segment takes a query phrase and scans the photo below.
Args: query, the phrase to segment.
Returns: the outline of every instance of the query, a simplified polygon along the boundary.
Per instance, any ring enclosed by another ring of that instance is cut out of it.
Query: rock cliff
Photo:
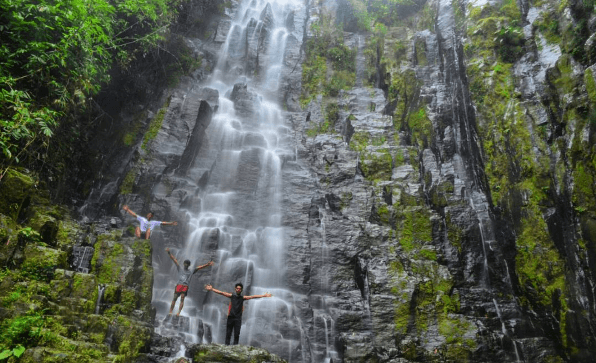
[[[95,186],[80,213],[104,221],[75,227],[67,233],[47,201],[21,194],[5,200],[2,222],[8,231],[26,219],[33,229],[3,233],[2,253],[0,257],[37,282],[27,287],[29,306],[19,305],[18,277],[8,270],[2,281],[6,320],[16,311],[52,309],[68,341],[86,342],[102,356],[142,359],[178,354],[180,344],[223,343],[226,302],[203,291],[205,282],[230,292],[232,283],[243,280],[248,295],[272,290],[274,297],[249,303],[240,343],[264,348],[291,362],[591,362],[596,346],[596,136],[596,59],[594,3],[582,1],[478,0],[346,1],[267,2],[255,1],[229,2],[215,20],[188,34],[185,42],[202,61],[201,67],[165,91],[158,104],[138,106],[140,117],[148,129],[130,148],[123,148],[104,171],[111,179]],[[167,246],[198,264],[214,259],[216,266],[195,278],[178,328],[161,322],[171,299],[172,264],[162,250]],[[153,210],[159,219],[180,221],[178,228],[156,230],[150,245],[123,236],[124,214],[115,215],[124,202],[137,212]],[[90,273],[68,271],[71,255],[88,264]],[[57,352],[52,344],[26,351],[27,359]],[[61,321],[64,305],[76,310],[80,320]],[[149,344],[152,290],[156,332]],[[101,329],[89,323],[95,309],[102,311]],[[200,359],[202,346],[193,347],[188,355]],[[37,288],[51,290],[50,297],[38,298]],[[151,255],[156,281],[146,270]],[[85,259],[85,248],[93,247],[93,259]],[[17,173],[10,180],[29,180]],[[71,232],[76,240],[59,237]]]

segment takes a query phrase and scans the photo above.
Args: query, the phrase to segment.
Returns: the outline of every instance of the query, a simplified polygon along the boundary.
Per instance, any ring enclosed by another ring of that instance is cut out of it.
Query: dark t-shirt
[[[240,318],[242,317],[244,298],[242,295],[238,295],[234,292],[231,297],[231,300],[229,308],[229,317],[236,318]]]

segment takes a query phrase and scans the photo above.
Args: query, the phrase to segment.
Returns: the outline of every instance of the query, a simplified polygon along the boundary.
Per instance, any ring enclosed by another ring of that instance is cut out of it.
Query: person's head
[[[243,284],[241,283],[237,283],[235,286],[235,290],[236,294],[240,295],[242,292],[243,288]]]
[[[191,262],[189,261],[191,260],[186,260],[182,263],[184,264],[184,268],[187,269],[189,268]]]
[[[151,211],[147,214],[146,219],[149,220],[154,216],[154,213]]]

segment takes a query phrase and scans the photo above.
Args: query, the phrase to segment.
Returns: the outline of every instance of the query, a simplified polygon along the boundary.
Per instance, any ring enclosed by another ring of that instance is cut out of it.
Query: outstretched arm
[[[209,284],[205,286],[205,289],[209,291],[212,291],[223,296],[230,298],[233,295],[230,293],[224,292],[217,290],[216,289],[212,287],[213,286]]]
[[[166,252],[168,253],[170,257],[179,268],[179,264],[176,258],[174,257],[169,248],[166,248]]]
[[[244,300],[248,300],[252,299],[261,298],[272,297],[272,294],[270,293],[266,293],[262,295],[244,296]]]
[[[195,272],[197,272],[197,271],[206,267],[214,265],[214,262],[212,261],[209,262],[203,265],[196,267]]]
[[[164,225],[172,225],[176,226],[178,223],[176,221],[168,222],[162,221],[161,224]]]
[[[137,217],[137,214],[131,210],[130,209],[126,204],[125,206],[124,204],[123,209],[131,215],[135,217]]]

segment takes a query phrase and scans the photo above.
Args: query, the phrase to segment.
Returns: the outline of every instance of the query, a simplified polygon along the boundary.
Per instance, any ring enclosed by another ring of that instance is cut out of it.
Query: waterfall
[[[235,283],[242,282],[245,296],[272,293],[273,297],[246,301],[239,344],[263,347],[289,361],[304,362],[303,331],[295,312],[295,293],[287,289],[282,202],[283,192],[282,168],[284,159],[298,153],[278,100],[278,91],[283,70],[286,43],[290,36],[300,39],[300,34],[285,27],[287,14],[303,6],[297,2],[279,0],[270,2],[245,0],[237,7],[225,39],[221,39],[218,60],[211,76],[195,88],[210,88],[219,91],[218,108],[205,132],[206,142],[188,171],[189,176],[205,176],[206,181],[193,191],[201,203],[186,210],[188,230],[186,240],[170,250],[179,262],[189,258],[192,268],[212,260],[216,263],[212,268],[201,270],[193,278],[179,318],[167,319],[177,272],[174,264],[161,258],[159,272],[155,278],[153,303],[157,309],[158,333],[165,335],[182,335],[187,343],[224,343],[228,302],[227,298],[202,290],[203,285],[208,282],[220,291],[233,292]],[[179,299],[173,313],[178,313]]]
[[[104,291],[106,286],[103,284],[98,284],[98,296],[95,308],[95,314],[99,314],[100,310],[101,301],[103,296]]]

